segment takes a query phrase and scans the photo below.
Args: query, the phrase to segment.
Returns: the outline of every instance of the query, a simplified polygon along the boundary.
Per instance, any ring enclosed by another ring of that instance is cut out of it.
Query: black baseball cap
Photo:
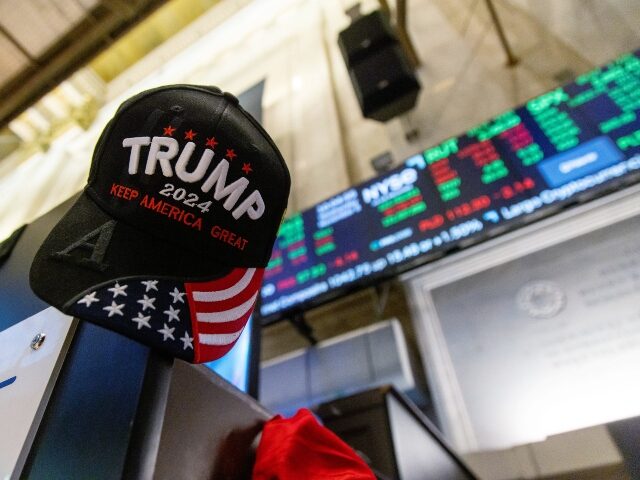
[[[235,97],[213,86],[173,85],[145,91],[124,102],[104,130],[94,150],[88,183],[76,202],[48,236],[35,256],[30,272],[30,284],[36,295],[65,313],[112,329],[140,342],[195,364],[219,358],[230,350],[241,333],[255,305],[266,266],[286,208],[290,187],[289,173],[280,152],[263,128],[241,107]]]

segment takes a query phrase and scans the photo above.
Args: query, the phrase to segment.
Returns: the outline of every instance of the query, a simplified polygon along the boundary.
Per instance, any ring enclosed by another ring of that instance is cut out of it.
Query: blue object
[[[224,356],[219,359],[203,364],[245,393],[250,393],[250,380],[252,364],[251,357],[253,353],[251,344],[252,322],[252,318],[250,318],[241,335],[232,349]]]
[[[1,389],[10,385],[15,382],[15,381],[17,377],[15,376],[12,377],[6,380],[0,382],[0,389]]]
[[[560,186],[569,182],[597,172],[620,161],[624,158],[622,152],[618,149],[610,138],[601,136],[586,142],[568,151],[553,156],[538,165],[539,171],[549,186],[553,188]]]

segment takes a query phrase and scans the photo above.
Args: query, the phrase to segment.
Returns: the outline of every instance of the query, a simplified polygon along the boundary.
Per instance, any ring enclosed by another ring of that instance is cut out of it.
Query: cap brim
[[[34,259],[30,273],[30,281],[33,291],[45,301],[66,313],[104,326],[150,346],[195,363],[206,362],[222,356],[232,348],[253,310],[262,279],[263,268],[231,268],[221,259],[174,244],[168,239],[154,237],[109,216],[89,197],[83,193],[46,239]]]

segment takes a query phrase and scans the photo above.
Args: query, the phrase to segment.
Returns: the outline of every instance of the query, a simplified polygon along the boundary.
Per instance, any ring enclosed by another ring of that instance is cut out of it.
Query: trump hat
[[[271,138],[239,104],[235,97],[216,88],[190,85],[172,85],[145,91],[124,102],[104,130],[94,150],[88,183],[75,204],[53,229],[35,256],[30,273],[31,287],[38,296],[65,313],[109,328],[140,342],[193,363],[208,362],[227,353],[239,337],[256,303],[260,285],[287,203],[291,180],[285,162]]]

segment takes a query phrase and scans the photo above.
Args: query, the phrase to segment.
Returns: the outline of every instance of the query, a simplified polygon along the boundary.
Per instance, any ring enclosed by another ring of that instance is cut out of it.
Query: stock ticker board
[[[549,92],[406,160],[402,165],[387,173],[343,192],[286,220],[281,227],[264,279],[258,313],[266,323],[332,298],[348,289],[365,286],[418,265],[449,251],[526,223],[561,206],[601,194],[637,180],[640,171],[640,50],[621,57],[607,65],[578,77],[575,82]]]

